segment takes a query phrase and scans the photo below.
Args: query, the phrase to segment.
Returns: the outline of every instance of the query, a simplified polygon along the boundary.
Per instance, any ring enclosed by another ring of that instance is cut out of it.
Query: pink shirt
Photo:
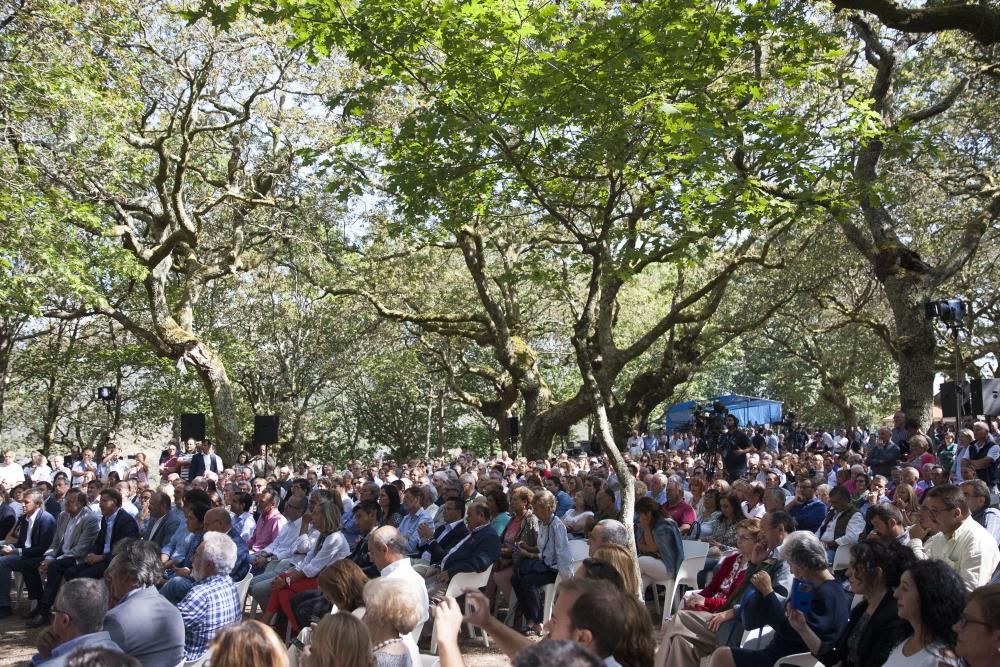
[[[258,521],[248,546],[250,553],[257,553],[266,549],[274,540],[287,522],[285,516],[279,512],[277,508],[273,507],[270,513],[266,516],[262,516]]]
[[[662,505],[664,511],[677,523],[678,527],[685,525],[692,526],[697,519],[696,513],[692,506],[683,500],[676,505],[672,507],[667,504]]]

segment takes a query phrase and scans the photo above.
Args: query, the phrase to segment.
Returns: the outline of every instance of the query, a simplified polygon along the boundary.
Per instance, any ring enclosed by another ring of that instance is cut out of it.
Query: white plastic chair
[[[463,595],[462,591],[466,589],[480,589],[487,585],[493,567],[491,564],[486,570],[480,573],[458,573],[450,581],[445,595],[457,598]],[[431,654],[437,655],[437,627],[435,622],[432,626],[430,649]],[[486,630],[482,629],[483,640],[485,647],[489,648],[489,638]],[[475,638],[475,628],[470,624],[468,628],[469,638]],[[433,613],[429,622],[433,622]]]
[[[770,644],[774,636],[774,629],[770,626],[765,625],[757,629],[745,630],[741,642],[741,648],[753,650],[759,650],[764,648]],[[756,638],[753,634],[756,633]]]
[[[814,667],[818,667],[823,664],[810,653],[802,653],[786,656],[774,664],[777,666]]]
[[[248,572],[246,576],[236,584],[241,605],[240,608],[241,611],[245,609],[246,603],[250,588],[250,584],[253,577],[252,573]]]
[[[542,589],[544,595],[543,600],[543,616],[542,620],[543,624],[548,622],[551,618],[554,606],[555,596],[556,591],[559,585],[564,579],[562,573],[558,573],[554,583],[545,585]]]
[[[572,562],[581,561],[589,557],[589,542],[586,540],[569,540],[569,548]]]
[[[710,547],[709,543],[698,540],[682,540],[683,550],[683,556],[685,559],[690,557],[703,555],[707,556]]]
[[[22,572],[13,572],[13,584],[16,591],[15,606],[19,605],[24,594],[25,590]]]
[[[704,567],[707,556],[703,554],[684,558],[672,582],[672,585],[664,583],[665,589],[670,591],[670,595],[663,600],[663,622],[672,614],[682,585],[691,588],[698,587],[697,578],[698,574]],[[654,596],[658,597],[658,592],[654,587]],[[654,582],[655,586],[661,582]]]

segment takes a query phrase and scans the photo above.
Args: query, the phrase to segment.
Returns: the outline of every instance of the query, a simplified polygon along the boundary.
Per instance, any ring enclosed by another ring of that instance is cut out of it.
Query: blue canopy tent
[[[718,401],[727,408],[728,412],[738,418],[741,425],[754,424],[769,424],[780,423],[783,417],[782,402],[765,399],[732,394],[729,394],[707,399],[703,404],[709,406]],[[687,401],[671,406],[665,414],[665,428],[668,433],[676,429],[690,424],[693,410],[700,402],[694,401]]]

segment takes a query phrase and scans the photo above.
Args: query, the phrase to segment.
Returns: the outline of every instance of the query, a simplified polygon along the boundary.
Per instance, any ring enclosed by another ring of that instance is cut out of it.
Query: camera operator
[[[749,438],[739,427],[739,419],[733,415],[726,415],[725,420],[727,432],[724,438],[723,463],[730,481],[742,478],[747,468],[747,454],[755,450]]]

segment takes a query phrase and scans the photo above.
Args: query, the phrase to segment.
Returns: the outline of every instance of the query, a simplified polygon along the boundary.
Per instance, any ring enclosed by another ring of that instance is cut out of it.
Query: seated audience
[[[626,527],[619,521],[615,519],[604,519],[596,524],[591,532],[589,540],[589,553],[592,557],[595,551],[599,548],[611,544],[615,544],[623,546],[628,546],[628,533]]]
[[[460,573],[476,573],[484,571],[495,563],[500,553],[500,538],[490,525],[491,517],[486,503],[477,501],[469,505],[466,514],[466,522],[469,531],[468,535],[455,545],[442,559],[438,566],[429,568],[425,573],[428,594],[431,599],[443,597],[450,580]]]
[[[846,573],[853,593],[862,596],[862,601],[853,607],[846,627],[841,635],[825,645],[807,623],[803,613],[795,608],[788,611],[789,622],[800,636],[812,654],[825,664],[838,664],[842,667],[882,667],[891,650],[909,634],[908,623],[898,616],[894,590],[898,586],[902,573],[916,562],[916,557],[908,547],[897,542],[875,539],[862,542],[851,547],[851,562]]]
[[[36,572],[56,534],[57,526],[56,519],[43,508],[44,499],[41,490],[31,489],[22,494],[23,512],[6,537],[5,542],[0,548],[0,618],[11,615],[13,611],[10,605],[11,572]],[[36,576],[33,587],[37,599],[40,586]]]
[[[171,496],[162,492],[155,492],[150,497],[149,506],[149,521],[144,530],[146,539],[160,548],[166,545],[177,530],[184,517],[182,512],[176,511],[172,508]]]
[[[291,609],[295,615],[299,628],[307,628],[311,618],[341,611],[354,612],[360,608],[363,613],[363,589],[369,579],[355,563],[347,559],[342,559],[326,567],[318,576],[318,591],[309,591],[297,594],[292,599]],[[320,593],[318,599],[313,596],[316,592]]]
[[[317,578],[321,570],[331,563],[346,557],[349,552],[347,542],[340,530],[342,526],[340,512],[332,501],[323,501],[312,516],[314,529],[320,532],[312,549],[300,563],[275,577],[271,582],[272,592],[268,599],[267,612],[264,622],[272,625],[276,615],[280,610],[288,621],[293,632],[297,634],[300,628],[291,609],[291,599],[294,594],[313,589],[318,586]]]
[[[102,648],[121,653],[121,648],[112,640],[109,633],[102,629],[108,603],[107,587],[102,582],[88,577],[67,582],[61,587],[55,601],[51,626],[38,637],[38,652],[32,659],[32,665],[44,665],[48,667],[65,667],[71,653],[80,648]]]
[[[557,574],[563,574],[564,578],[572,578],[572,560],[565,526],[555,514],[557,505],[555,497],[550,491],[540,490],[534,496],[532,502],[533,511],[538,520],[538,543],[533,547],[525,542],[517,544],[521,557],[512,576],[512,587],[517,597],[519,606],[529,630],[536,632],[541,632],[542,611],[541,590],[545,585],[555,582]]]
[[[593,551],[592,558],[606,562],[613,566],[621,575],[623,591],[634,597],[638,598],[642,595],[641,583],[636,574],[636,558],[633,552],[625,546],[614,544],[608,544]]]
[[[790,609],[801,603],[806,625],[824,642],[832,642],[839,638],[846,624],[850,607],[850,601],[841,584],[835,580],[829,569],[826,548],[812,532],[797,531],[788,536],[781,548],[781,557],[787,561],[796,580],[791,594]],[[764,649],[719,648],[712,655],[709,667],[728,667],[771,666],[784,656],[807,651],[800,635],[791,625],[786,615],[784,601],[776,594],[766,573],[757,571],[750,579],[759,596],[751,609],[744,610],[744,615],[762,626],[769,625],[775,629],[772,641]],[[808,587],[809,595],[801,594],[804,601],[798,602],[796,590],[804,590]]]
[[[104,620],[104,628],[122,650],[138,659],[144,667],[174,667],[184,660],[184,623],[177,608],[157,592],[155,586],[160,574],[159,549],[149,541],[127,539],[118,545],[106,574],[112,604]]]
[[[993,499],[987,484],[979,479],[963,481],[959,486],[968,506],[970,515],[975,521],[989,532],[996,542],[1000,543],[1000,509],[990,506]]]
[[[567,531],[577,537],[582,537],[589,532],[593,525],[594,515],[594,506],[592,496],[588,495],[585,491],[579,490],[573,496],[573,507],[562,516],[562,520],[567,529]]]
[[[747,519],[740,522],[737,532],[737,540],[740,545],[739,550],[723,559],[707,586],[698,594],[689,595],[684,598],[682,607],[664,626],[662,643],[656,657],[656,664],[660,667],[666,665],[670,667],[697,664],[700,659],[708,656],[716,647],[716,634],[723,624],[736,618],[735,608],[749,585],[747,574],[750,570],[752,556],[762,538],[759,520]]]
[[[415,570],[406,554],[406,542],[395,528],[387,525],[374,530],[369,538],[369,548],[373,562],[378,569],[382,579],[395,578],[404,579],[413,583],[418,597],[418,605],[422,612],[418,623],[423,624],[429,619],[429,600],[425,581],[421,575]]]
[[[279,511],[278,504],[280,497],[276,491],[270,490],[265,490],[257,497],[256,506],[259,513],[256,519],[256,523],[251,540],[247,545],[251,553],[256,554],[265,551],[278,536],[287,521],[286,517]],[[301,502],[305,503],[304,497]]]
[[[286,522],[275,539],[269,544],[266,550],[253,554],[251,549],[252,569],[255,575],[251,582],[250,593],[261,606],[265,608],[271,592],[271,581],[281,573],[286,571],[301,561],[312,548],[313,543],[307,531],[303,530],[302,522],[308,503],[306,498],[298,496],[288,500],[285,505],[284,514]]]
[[[796,494],[794,499],[786,506],[786,510],[795,520],[798,529],[814,532],[818,530],[826,517],[828,508],[815,495],[816,486],[812,480],[804,479],[796,482]]]
[[[902,576],[900,582],[894,593],[900,618],[907,622],[912,630],[909,636],[892,650],[883,667],[938,667],[942,662],[946,665],[955,664],[954,655],[950,647],[954,646],[956,638],[955,627],[962,615],[966,600],[964,583],[947,564],[939,560],[923,560],[912,565]]]
[[[212,532],[205,535],[197,550],[192,569],[194,585],[177,607],[183,620],[185,629],[185,660],[190,661],[200,659],[208,649],[209,644],[219,630],[228,625],[239,622],[242,615],[241,601],[237,589],[229,575],[236,561],[237,547],[227,535]]]
[[[830,490],[830,508],[826,518],[815,533],[828,551],[829,562],[836,574],[845,571],[849,560],[849,550],[860,538],[865,526],[865,518],[851,502],[850,495],[845,488],[837,486]]]
[[[643,589],[658,581],[673,579],[684,557],[682,539],[675,521],[665,514],[659,504],[649,497],[643,497],[636,500],[635,509],[641,531],[637,537],[636,544],[639,556],[639,567],[642,577]]]

